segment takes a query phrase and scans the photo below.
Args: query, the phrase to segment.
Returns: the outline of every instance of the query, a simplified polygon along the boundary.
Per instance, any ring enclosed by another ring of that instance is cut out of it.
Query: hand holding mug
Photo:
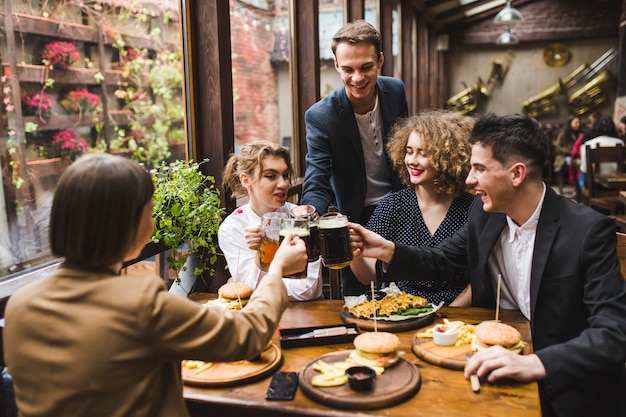
[[[269,267],[269,272],[281,276],[283,276],[299,272],[304,268],[306,268],[307,262],[306,246],[304,241],[296,236],[298,235],[291,233],[286,235],[275,254],[273,259]]]

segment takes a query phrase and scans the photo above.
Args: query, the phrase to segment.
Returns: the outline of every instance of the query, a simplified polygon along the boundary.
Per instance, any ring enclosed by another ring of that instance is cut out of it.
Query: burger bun
[[[218,295],[222,298],[228,299],[232,299],[245,298],[246,299],[250,297],[253,291],[251,287],[243,283],[239,282],[232,282],[225,284],[218,289]]]
[[[375,367],[389,367],[398,362],[400,356],[399,349],[401,344],[399,339],[395,334],[387,332],[368,332],[358,335],[353,342],[355,349],[350,355],[352,361],[360,365]]]
[[[495,321],[485,321],[475,326],[474,331],[477,343],[477,350],[485,349],[491,346],[498,345],[518,353],[523,349],[524,345],[521,339],[521,335],[517,329],[507,324]]]

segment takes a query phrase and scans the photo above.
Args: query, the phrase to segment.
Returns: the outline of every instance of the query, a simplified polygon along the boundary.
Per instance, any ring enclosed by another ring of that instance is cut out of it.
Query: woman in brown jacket
[[[268,274],[259,284],[245,309],[235,312],[210,309],[167,291],[159,276],[119,276],[123,261],[136,258],[154,229],[151,215],[153,186],[149,174],[137,164],[127,159],[107,154],[93,154],[78,158],[60,178],[55,194],[50,223],[50,240],[53,253],[66,259],[53,274],[19,290],[9,299],[5,313],[4,347],[7,366],[14,379],[16,398],[20,416],[101,416],[166,417],[187,415],[182,393],[180,360],[231,361],[255,357],[263,350],[275,331],[288,300],[282,277],[303,268],[306,263],[306,250],[303,242],[294,242],[290,235],[277,253]]]

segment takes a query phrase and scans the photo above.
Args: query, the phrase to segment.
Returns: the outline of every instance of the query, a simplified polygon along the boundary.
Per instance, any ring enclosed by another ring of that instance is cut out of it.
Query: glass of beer
[[[321,216],[318,221],[319,241],[319,246],[323,264],[330,269],[340,269],[348,266],[352,259],[352,251],[350,245],[350,240],[348,222],[347,216],[337,212],[332,213],[327,213]]]
[[[299,218],[288,218],[282,219],[280,230],[280,237],[279,242],[281,243],[288,234],[293,233],[305,241],[305,244],[308,250],[310,242],[309,222],[307,218],[301,217]],[[286,276],[284,278],[307,278],[307,270],[308,264],[306,264],[303,271]]]
[[[316,261],[320,256],[318,241],[319,237],[318,226],[318,222],[319,216],[314,207],[309,205],[301,205],[291,209],[291,215],[296,218],[304,218],[308,220],[309,226],[310,238],[307,242],[307,256],[309,262]]]
[[[282,220],[288,218],[288,214],[279,212],[269,212],[262,215],[261,219],[260,234],[260,244],[259,248],[260,254],[260,268],[264,271],[268,271],[271,262],[279,246],[280,236],[280,229]]]

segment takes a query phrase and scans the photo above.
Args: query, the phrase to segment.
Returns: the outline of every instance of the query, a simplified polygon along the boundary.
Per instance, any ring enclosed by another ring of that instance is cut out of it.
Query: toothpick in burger
[[[475,326],[474,331],[476,338],[476,346],[477,350],[482,350],[495,345],[499,345],[516,353],[520,353],[523,349],[526,343],[521,340],[521,335],[517,329],[507,324],[495,321],[485,321]]]
[[[353,342],[355,349],[350,354],[351,361],[360,365],[372,367],[389,367],[397,363],[401,355],[399,351],[400,345],[400,340],[395,334],[387,332],[369,332],[358,335]]]

